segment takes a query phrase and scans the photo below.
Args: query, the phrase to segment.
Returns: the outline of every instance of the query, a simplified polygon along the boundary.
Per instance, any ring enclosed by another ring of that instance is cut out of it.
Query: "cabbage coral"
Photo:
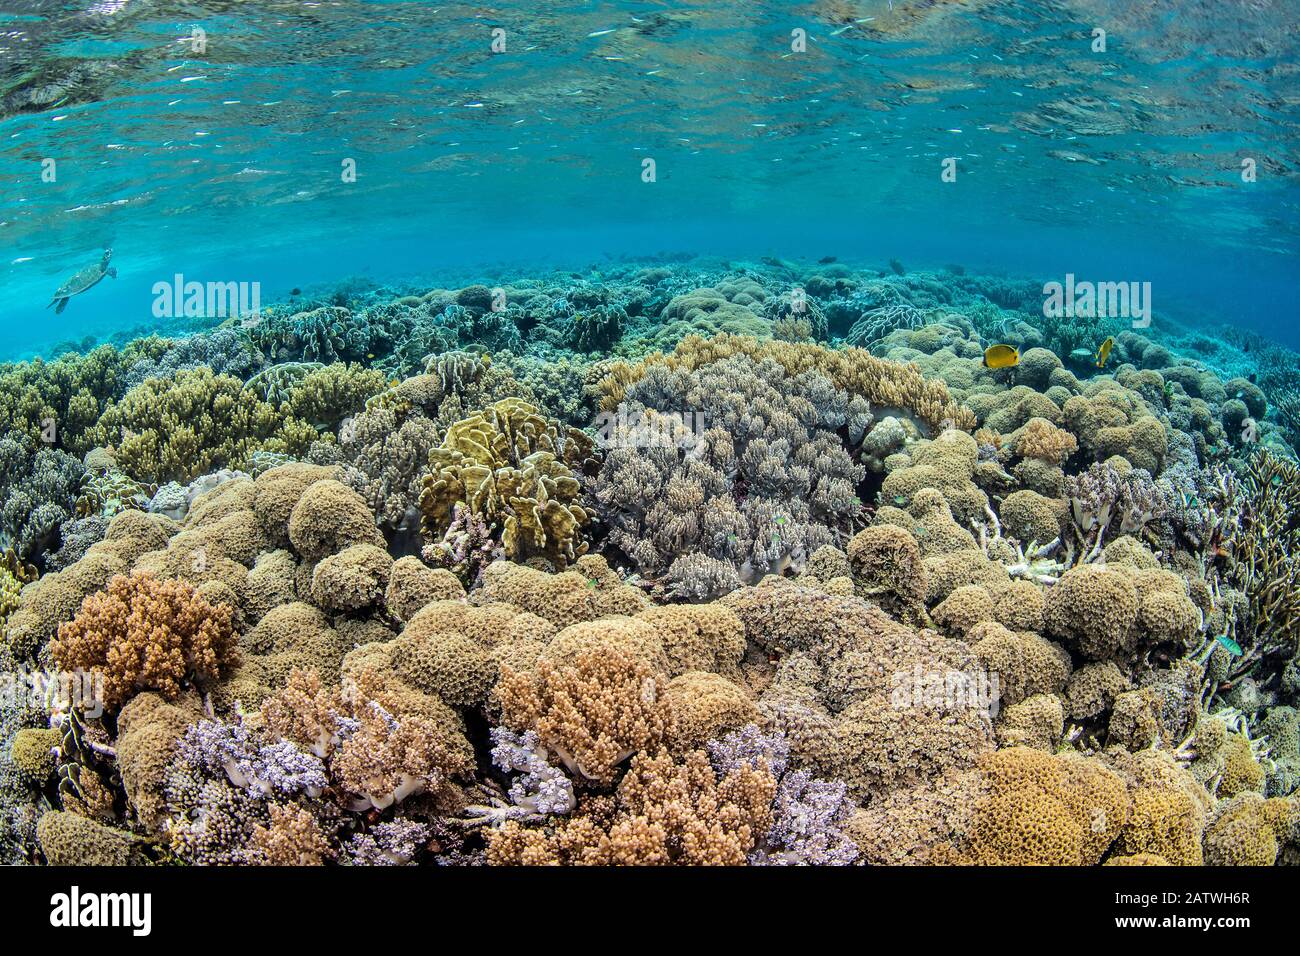
[[[581,488],[578,476],[591,450],[590,440],[573,428],[564,429],[540,415],[534,406],[509,398],[451,426],[441,446],[430,451],[429,459],[431,473],[424,478],[419,503],[426,533],[437,540],[453,525],[456,504],[499,528],[504,555],[517,561],[541,555],[561,570],[586,552],[588,545],[581,534],[590,517],[578,501]]]

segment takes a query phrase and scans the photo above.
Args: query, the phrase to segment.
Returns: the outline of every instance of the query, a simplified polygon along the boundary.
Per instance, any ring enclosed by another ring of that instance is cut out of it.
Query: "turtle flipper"
[[[68,303],[69,299],[65,297],[57,300],[57,306],[55,310],[56,314],[62,313]]]

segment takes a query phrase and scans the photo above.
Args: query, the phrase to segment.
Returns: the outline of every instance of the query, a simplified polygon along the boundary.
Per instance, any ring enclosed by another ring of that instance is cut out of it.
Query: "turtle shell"
[[[101,279],[106,272],[102,264],[96,264],[84,268],[60,286],[54,296],[55,299],[68,297],[83,292]]]

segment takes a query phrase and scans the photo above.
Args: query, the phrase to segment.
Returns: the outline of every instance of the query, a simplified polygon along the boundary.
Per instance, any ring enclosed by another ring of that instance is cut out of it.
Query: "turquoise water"
[[[728,257],[783,256],[965,267],[1050,281],[1069,273],[1114,281],[1151,281],[1157,314],[1249,326],[1295,343],[1292,300],[1300,245],[1296,2],[1183,3],[1031,2],[637,3],[438,4],[373,2],[8,2],[0,6],[1,357],[23,356],[68,341],[154,327],[152,285],[178,274],[201,281],[259,283],[264,304],[296,288],[358,275],[385,282],[414,277],[466,277],[669,251]],[[54,290],[111,244],[117,271],[57,315],[44,309]],[[948,158],[956,160],[954,183],[940,177]],[[1105,52],[1093,50],[1095,28],[1105,29]],[[1243,182],[1243,160],[1254,161],[1255,182]],[[655,182],[644,182],[644,160],[655,161]]]

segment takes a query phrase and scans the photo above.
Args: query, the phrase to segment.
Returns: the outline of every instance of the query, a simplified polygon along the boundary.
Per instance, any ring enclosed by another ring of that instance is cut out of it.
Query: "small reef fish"
[[[831,264],[837,261],[837,256],[826,256],[818,260],[818,264]]]
[[[1012,368],[1018,365],[1020,357],[1017,348],[1006,344],[996,344],[986,349],[983,358],[983,363],[985,367],[992,369]]]
[[[1239,657],[1243,655],[1243,650],[1240,645],[1226,634],[1216,636],[1215,640],[1229,652],[1233,657]]]
[[[1113,337],[1107,337],[1101,344],[1098,350],[1095,364],[1097,368],[1104,369],[1114,345],[1114,341]]]

